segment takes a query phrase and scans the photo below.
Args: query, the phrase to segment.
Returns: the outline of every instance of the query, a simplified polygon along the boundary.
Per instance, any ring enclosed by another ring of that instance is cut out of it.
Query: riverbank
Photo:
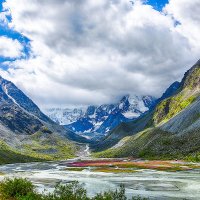
[[[89,196],[91,197],[100,192],[111,190],[116,190],[122,183],[125,187],[127,197],[138,196],[155,200],[155,199],[164,200],[180,200],[184,199],[199,200],[200,194],[200,168],[186,169],[180,171],[151,169],[138,167],[127,165],[127,162],[133,162],[121,159],[121,161],[117,160],[117,165],[122,162],[127,166],[123,166],[123,170],[119,172],[115,166],[114,160],[87,160],[73,159],[71,160],[56,162],[29,163],[23,164],[17,164],[1,165],[0,170],[1,174],[0,179],[17,177],[26,178],[32,182],[36,187],[37,191],[42,193],[45,189],[48,192],[52,192],[56,184],[59,183],[65,184],[74,181],[79,181],[87,191]],[[135,160],[135,163],[147,162],[149,164],[154,164],[154,166],[161,165],[165,165],[159,161],[152,162]],[[187,163],[181,163],[182,168]],[[110,171],[105,170],[105,165]],[[102,168],[102,163],[104,166],[104,172]],[[175,161],[176,163],[181,161]],[[81,168],[81,170],[76,170]]]

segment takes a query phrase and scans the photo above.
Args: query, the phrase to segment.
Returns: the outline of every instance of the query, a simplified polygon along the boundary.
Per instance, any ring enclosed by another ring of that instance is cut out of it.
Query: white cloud
[[[200,36],[199,38],[200,32],[200,14],[199,16],[200,1],[198,0],[191,0],[193,1],[185,0],[170,0],[169,4],[166,6],[165,11],[169,14],[173,16],[177,21],[181,23],[181,24],[176,27],[176,31],[182,34],[192,43],[192,47],[197,48],[199,51],[200,49]]]
[[[9,26],[31,39],[31,47],[32,53],[30,59],[26,60],[20,60],[10,63],[10,68],[6,76],[13,81],[24,90],[38,103],[42,106],[51,106],[54,104],[57,106],[72,104],[97,104],[111,101],[118,96],[129,93],[143,94],[160,95],[167,86],[174,81],[181,78],[186,70],[198,59],[199,53],[199,38],[196,37],[199,30],[199,20],[194,17],[184,15],[188,12],[192,13],[193,4],[198,6],[198,1],[181,0],[184,4],[176,3],[181,1],[171,0],[164,13],[154,10],[151,6],[143,4],[137,0],[133,6],[127,0],[100,0],[96,1],[92,0],[33,0],[7,0],[4,6],[12,16],[12,21]],[[175,21],[174,18],[182,23],[178,26],[174,26]],[[190,31],[194,28],[194,32]]]
[[[0,36],[0,56],[3,57],[11,58],[15,58],[19,57],[23,55],[22,50],[23,52],[23,47],[19,41],[15,39],[14,40],[10,38],[4,36]]]

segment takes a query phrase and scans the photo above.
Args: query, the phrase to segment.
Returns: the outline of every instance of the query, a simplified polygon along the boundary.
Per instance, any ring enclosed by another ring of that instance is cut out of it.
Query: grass
[[[5,143],[1,141],[0,142],[0,164],[7,164],[16,163],[33,162],[38,162],[45,161],[45,159],[33,157],[28,155],[19,153],[17,150],[13,149],[10,147]]]
[[[107,191],[103,193],[96,194],[96,196],[92,197],[93,198],[88,197],[87,191],[83,188],[83,186],[76,181],[69,183],[65,185],[58,184],[52,193],[45,194],[41,194],[37,193],[34,186],[31,182],[26,179],[19,178],[15,178],[13,179],[7,179],[3,180],[0,184],[0,199],[3,200],[127,200],[127,197],[125,195],[125,190],[124,186],[121,185],[119,189],[117,189],[114,191]],[[136,197],[132,197],[132,200],[145,200],[144,198]]]
[[[186,160],[193,162],[200,162],[200,152],[196,153],[195,153],[186,157]]]
[[[74,157],[77,150],[76,146],[64,138],[62,138],[57,135],[52,134],[48,134],[44,135],[43,133],[39,132],[37,133],[32,135],[31,138],[31,143],[24,144],[22,147],[24,151],[25,152],[34,157],[43,158],[44,158],[47,160],[60,160],[72,158]]]
[[[165,100],[160,103],[156,108],[153,119],[155,123],[155,125],[159,125],[158,124],[167,122],[170,119],[179,113],[184,109],[194,102],[196,99],[197,98],[196,95],[195,95],[188,94],[191,92],[187,89],[184,90],[176,95]],[[187,96],[189,95],[189,97]]]
[[[82,171],[88,168],[76,167],[69,167],[64,170],[69,171]]]
[[[75,157],[75,153],[76,153],[78,147],[73,144],[66,139],[64,138],[59,137],[58,135],[42,133],[43,132],[38,132],[30,136],[23,141],[23,144],[15,148],[12,148],[2,141],[0,141],[0,164],[18,163],[31,162],[53,161],[54,160],[63,160]]]
[[[109,149],[104,151],[91,154],[97,158],[121,158],[126,157],[137,158],[141,158],[149,160],[176,160],[176,159],[196,162],[200,162],[200,150],[199,129],[194,130],[183,135],[178,135],[166,132],[158,128],[151,129],[145,130],[144,131],[130,137],[128,141],[127,141],[121,147],[113,149]]]

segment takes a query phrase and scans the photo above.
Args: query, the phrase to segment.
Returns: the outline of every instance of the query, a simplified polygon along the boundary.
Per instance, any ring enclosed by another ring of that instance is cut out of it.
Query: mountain
[[[51,119],[55,122],[60,124],[61,125],[67,125],[72,123],[76,121],[77,121],[77,119],[83,116],[86,111],[86,108],[82,107],[78,108],[71,109],[69,108],[64,109],[60,108],[54,108],[48,109],[44,111],[49,117]]]
[[[55,123],[40,110],[36,104],[11,82],[0,77],[0,143],[1,144],[0,151],[0,156],[3,151],[4,157],[0,158],[0,162],[8,156],[7,162],[12,162],[9,159],[11,154],[16,155],[23,161],[23,155],[27,155],[24,158],[35,160],[49,159],[64,158],[71,157],[75,152],[76,147],[75,143],[70,141],[70,139],[74,139],[81,140],[82,138],[74,133]],[[51,152],[55,152],[54,156]],[[62,151],[65,150],[66,152]]]
[[[200,85],[200,61],[198,61],[191,69],[186,72],[180,84],[174,90],[171,95],[166,98],[163,98],[157,106],[152,111],[148,112],[137,120],[133,122],[121,124],[117,127],[106,137],[100,142],[92,147],[97,152],[96,156],[103,157],[101,156],[110,157],[126,157],[128,156],[161,159],[172,159],[177,158],[200,159]]]
[[[173,83],[169,86],[170,87],[166,89],[166,90],[161,97],[162,98],[157,99],[156,103],[157,102],[158,103],[167,98],[173,95],[177,92],[181,85],[181,83],[177,81]]]
[[[63,125],[70,130],[82,135],[86,137],[96,137],[105,135],[111,130],[123,122],[128,122],[133,120],[137,118],[144,113],[153,107],[155,103],[155,99],[151,96],[134,96],[126,95],[117,103],[113,104],[106,104],[98,106],[89,106],[86,108],[64,109],[50,109],[46,110],[46,114],[53,120]]]
[[[40,130],[43,126],[42,121],[41,123],[40,117],[47,121],[48,119],[46,116],[41,113],[39,109],[31,100],[29,101],[28,97],[24,99],[25,95],[22,92],[15,87],[12,83],[0,77],[0,120],[1,124],[8,128],[17,134],[32,134]],[[25,100],[23,103],[23,99]],[[33,106],[33,108],[30,107]]]

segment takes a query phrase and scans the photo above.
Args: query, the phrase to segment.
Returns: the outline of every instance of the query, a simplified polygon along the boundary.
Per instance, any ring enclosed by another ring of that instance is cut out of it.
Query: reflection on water
[[[59,182],[66,183],[74,180],[78,180],[79,182],[84,184],[84,186],[87,190],[90,197],[98,192],[104,191],[110,189],[116,189],[120,184],[124,184],[126,188],[126,193],[128,197],[131,197],[132,195],[137,196],[149,197],[149,199],[174,199],[191,199],[200,200],[200,170],[195,170],[175,172],[165,172],[150,170],[139,170],[134,173],[125,173],[117,174],[111,173],[93,172],[88,169],[80,172],[76,171],[66,171],[66,161],[62,162],[35,163],[17,164],[13,164],[0,166],[0,172],[5,173],[5,175],[0,177],[1,180],[5,177],[25,177],[31,180],[37,187],[38,191],[42,192],[45,188],[48,191],[52,191],[54,186]]]

